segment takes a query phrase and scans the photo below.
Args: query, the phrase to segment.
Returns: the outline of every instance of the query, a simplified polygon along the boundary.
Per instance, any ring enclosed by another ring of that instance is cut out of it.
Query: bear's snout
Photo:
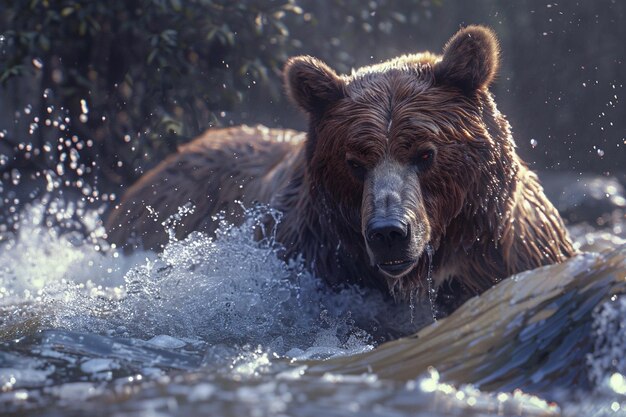
[[[403,275],[413,267],[414,261],[410,255],[411,237],[409,224],[400,219],[394,218],[374,218],[369,224],[366,230],[366,236],[367,244],[375,258],[375,265],[384,273],[391,276],[399,276]]]
[[[416,213],[423,212],[419,183],[413,170],[409,167],[390,159],[385,159],[368,174],[364,186],[364,192],[362,206],[362,230],[370,260],[370,264],[385,275],[392,278],[399,278],[410,272],[416,264],[424,247],[424,242],[428,240],[424,233],[428,228],[421,224],[426,219]]]

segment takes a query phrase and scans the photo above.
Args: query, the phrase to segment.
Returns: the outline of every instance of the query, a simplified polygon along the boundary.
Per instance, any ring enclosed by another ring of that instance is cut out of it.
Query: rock
[[[483,294],[470,300],[449,316],[423,329],[413,336],[384,344],[372,351],[353,356],[312,363],[307,372],[314,374],[330,372],[341,374],[359,374],[371,372],[384,379],[411,380],[423,374],[431,367],[437,369],[444,381],[459,384],[471,383],[481,389],[499,391],[511,391],[519,388],[527,392],[545,394],[558,387],[589,389],[592,385],[586,358],[595,350],[594,311],[626,291],[626,244],[601,254],[582,254],[563,263],[525,272],[506,279]]]

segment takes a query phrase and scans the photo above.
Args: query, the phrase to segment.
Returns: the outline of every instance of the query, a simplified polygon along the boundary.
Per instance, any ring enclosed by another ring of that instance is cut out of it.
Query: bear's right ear
[[[330,104],[344,97],[345,97],[345,81],[323,62],[315,58],[308,56],[300,56],[298,57],[290,58],[285,65],[284,74],[286,90],[288,95],[293,102],[307,112],[311,114],[319,114]]]

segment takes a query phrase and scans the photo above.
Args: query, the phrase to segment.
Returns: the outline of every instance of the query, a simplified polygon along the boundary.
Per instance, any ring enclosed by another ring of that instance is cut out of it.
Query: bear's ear
[[[313,114],[318,114],[328,105],[344,97],[345,97],[345,82],[333,70],[320,60],[309,56],[301,56],[288,59],[284,71],[285,84],[288,95],[293,102],[307,112]]]
[[[434,66],[435,78],[436,82],[445,84],[454,85],[462,89],[466,92],[472,92],[479,89],[488,87],[495,77],[499,66],[499,47],[497,38],[494,32],[486,27],[473,25],[460,30],[449,40],[444,48],[442,59]]]

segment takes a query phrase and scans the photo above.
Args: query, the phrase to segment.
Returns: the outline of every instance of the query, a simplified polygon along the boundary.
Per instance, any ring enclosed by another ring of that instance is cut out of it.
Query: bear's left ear
[[[499,47],[497,38],[494,32],[488,27],[472,25],[460,30],[449,40],[444,48],[443,57],[434,67],[435,77],[436,82],[445,84],[454,85],[469,93],[482,88],[487,88],[495,77],[499,66]]]
[[[344,97],[345,97],[345,81],[323,62],[315,58],[308,56],[300,56],[289,59],[285,65],[284,74],[286,90],[288,95],[294,103],[310,114],[317,114],[324,110],[328,105]]]

